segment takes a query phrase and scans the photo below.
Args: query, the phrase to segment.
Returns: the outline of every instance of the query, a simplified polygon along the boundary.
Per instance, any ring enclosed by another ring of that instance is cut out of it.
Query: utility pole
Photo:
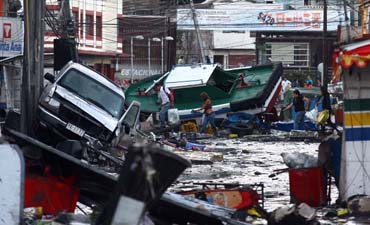
[[[323,32],[322,43],[323,47],[322,50],[323,70],[323,74],[322,78],[321,83],[325,85],[327,84],[328,76],[327,74],[328,70],[328,55],[327,36],[327,0],[323,0],[324,7],[323,8]]]
[[[351,7],[350,16],[350,24],[351,26],[355,26],[355,21],[359,20],[358,19],[358,18],[355,13],[355,2],[354,0],[350,0],[350,9]],[[357,23],[358,25],[358,22]]]
[[[75,46],[76,45],[75,36],[76,36],[75,31],[75,26],[74,21],[72,17],[70,8],[70,4],[69,0],[63,0],[62,2],[59,19],[61,32],[61,39],[67,43],[71,46]],[[73,52],[72,59],[74,59],[74,61],[78,61],[78,54],[76,48],[73,48]]]
[[[347,35],[347,43],[350,43],[351,42],[350,31],[350,25],[349,18],[347,12],[347,1],[345,0],[343,0],[343,4],[345,16],[346,29]]]
[[[23,65],[22,81],[21,100],[21,131],[26,134],[31,135],[32,133],[32,126],[35,121],[36,117],[38,99],[40,95],[43,84],[44,52],[44,24],[45,0],[23,0],[24,18],[24,42]]]
[[[70,5],[69,0],[63,0],[62,3],[61,7],[59,20],[60,24],[61,32],[61,37],[64,38],[74,38],[75,33],[74,32],[74,25],[72,16],[70,10]]]
[[[200,50],[201,54],[201,58],[202,58],[201,62],[204,63],[206,62],[206,58],[204,53],[204,49],[202,40],[199,28],[199,26],[196,13],[195,10],[193,2],[193,0],[189,0],[192,13],[192,16],[194,24],[195,31],[197,36],[197,40]]]

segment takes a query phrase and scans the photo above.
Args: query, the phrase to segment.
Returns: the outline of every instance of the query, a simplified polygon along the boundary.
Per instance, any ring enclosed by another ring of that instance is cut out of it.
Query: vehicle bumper
[[[39,105],[39,114],[40,122],[43,127],[45,127],[49,128],[50,126],[54,129],[55,129],[60,133],[66,133],[75,135],[77,135],[72,132],[66,129],[67,123],[51,113],[46,109],[43,107]],[[98,138],[96,138],[91,136],[86,133],[81,137],[87,140],[93,140]]]

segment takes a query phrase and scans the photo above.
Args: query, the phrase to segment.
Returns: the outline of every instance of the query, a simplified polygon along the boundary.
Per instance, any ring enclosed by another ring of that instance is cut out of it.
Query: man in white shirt
[[[285,78],[287,77],[283,77],[282,84],[282,89],[280,93],[280,99],[283,100],[284,100],[284,95],[286,91],[290,89],[292,84],[291,83],[290,81]]]
[[[160,83],[156,83],[155,90],[159,93],[160,107],[159,117],[160,121],[161,128],[165,128],[167,117],[168,111],[173,104],[173,100],[172,99],[170,90],[166,87],[162,86]]]
[[[177,64],[184,64],[184,57],[182,56],[180,56],[178,60]]]

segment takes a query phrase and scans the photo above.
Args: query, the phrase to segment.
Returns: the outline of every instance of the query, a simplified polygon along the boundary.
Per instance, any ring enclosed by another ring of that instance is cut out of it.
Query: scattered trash
[[[337,216],[340,217],[347,216],[349,214],[349,210],[346,208],[339,208],[337,211]]]
[[[190,122],[186,122],[180,126],[180,131],[183,133],[196,133],[198,131],[196,123],[194,122],[188,121]]]
[[[318,111],[317,107],[314,107],[313,109],[305,113],[306,118],[310,120],[310,121],[315,123],[317,120],[318,115]]]
[[[206,146],[202,144],[193,143],[191,142],[187,142],[185,146],[185,150],[204,150]]]
[[[210,161],[214,162],[218,162],[223,161],[224,155],[222,154],[215,154],[211,156]]]
[[[231,183],[220,183],[206,182],[204,183],[193,183],[194,188],[184,191],[178,191],[179,194],[203,200],[212,204],[223,206],[228,208],[239,209],[249,209],[249,215],[261,216],[256,210],[250,207],[258,206],[263,208],[264,204],[264,186],[262,183],[249,185],[245,184]]]
[[[299,204],[301,205],[295,206],[297,205],[292,205],[278,208],[272,212],[269,221],[269,225],[300,225],[311,224],[315,219],[316,214],[316,210],[304,203]]]
[[[348,209],[351,214],[351,215],[362,216],[369,215],[370,213],[370,196],[356,196],[347,201],[349,202],[347,204]]]
[[[41,207],[26,207],[28,208],[24,208],[23,213],[24,211],[24,216],[28,217],[32,217],[41,218],[43,214],[43,208]]]
[[[281,153],[281,155],[285,164],[290,168],[296,169],[301,168],[306,168],[315,167],[318,165],[318,161],[317,157],[312,156],[305,153],[295,152],[291,152],[293,153]]]
[[[91,224],[91,220],[89,216],[84,215],[80,214],[66,213],[60,213],[55,219],[54,221],[61,224],[72,224],[87,225]]]
[[[289,132],[289,140],[294,141],[305,141],[303,140],[315,141],[320,142],[321,140],[320,136],[319,138],[319,134],[317,131],[313,131],[297,130],[293,130]]]
[[[168,121],[169,125],[176,125],[180,124],[180,119],[179,115],[178,110],[177,108],[172,108],[168,110]]]

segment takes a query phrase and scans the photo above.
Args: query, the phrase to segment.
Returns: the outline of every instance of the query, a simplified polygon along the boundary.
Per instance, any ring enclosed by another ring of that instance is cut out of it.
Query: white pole
[[[200,32],[199,25],[197,17],[195,8],[194,7],[193,0],[190,0],[190,7],[192,12],[192,16],[194,24],[194,27],[196,32],[198,44],[200,49],[201,57],[201,61],[202,63],[206,63],[206,59],[205,54],[206,56],[205,52],[202,39]]]
[[[151,73],[151,62],[150,57],[151,59],[151,55],[150,52],[151,54],[150,46],[151,48],[150,44],[151,40],[149,37],[148,42],[148,74],[150,77]]]
[[[161,40],[161,74],[165,73],[164,72],[164,37],[162,37]]]
[[[132,36],[130,40],[131,54],[131,85],[133,82],[133,38]]]

